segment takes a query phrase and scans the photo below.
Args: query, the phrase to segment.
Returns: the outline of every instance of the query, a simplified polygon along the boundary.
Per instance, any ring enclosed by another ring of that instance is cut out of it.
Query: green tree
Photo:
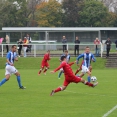
[[[79,13],[80,17],[78,23],[79,21],[79,26],[86,27],[102,27],[113,26],[113,21],[111,20],[115,20],[111,18],[112,14],[110,14],[106,6],[104,6],[102,2],[95,0],[85,0],[84,4],[81,11]]]
[[[68,27],[76,27],[78,25],[79,13],[79,12],[84,1],[82,0],[63,0],[62,4],[63,6],[64,14],[62,19],[63,23],[62,27],[63,26]]]
[[[59,27],[61,26],[62,16],[62,11],[61,4],[55,0],[50,0],[47,2],[42,2],[41,4],[37,5],[36,15],[36,19],[38,26],[43,27]]]

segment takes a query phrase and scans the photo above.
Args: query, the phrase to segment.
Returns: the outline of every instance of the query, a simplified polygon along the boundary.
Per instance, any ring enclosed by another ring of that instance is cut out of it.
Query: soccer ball
[[[92,82],[94,82],[98,79],[94,76],[92,76],[91,79]]]

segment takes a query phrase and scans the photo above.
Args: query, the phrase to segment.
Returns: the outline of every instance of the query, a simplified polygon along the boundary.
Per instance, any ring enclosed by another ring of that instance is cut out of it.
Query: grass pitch
[[[40,64],[41,58],[20,58],[19,64],[19,66],[17,62],[16,67],[20,69],[19,70],[21,74],[22,82],[23,85],[27,87],[27,89],[26,90],[22,90],[18,89],[16,78],[13,74],[10,79],[10,80],[1,87],[0,88],[0,117],[71,117],[101,117],[116,105],[117,105],[117,95],[116,91],[117,83],[117,79],[115,73],[116,73],[116,69],[108,69],[104,68],[104,66],[105,60],[98,59],[97,63],[93,64],[93,68],[92,75],[96,76],[98,80],[99,84],[97,87],[93,88],[84,85],[80,83],[78,84],[73,84],[75,83],[70,84],[66,90],[55,94],[56,95],[50,96],[50,94],[51,90],[56,88],[61,85],[62,85],[64,79],[64,75],[63,74],[60,80],[56,77],[58,77],[58,73],[52,74],[50,74],[50,71],[59,65],[58,59],[53,57],[53,61],[50,61],[50,64],[51,68],[47,73],[47,75],[42,74],[39,76],[37,75],[38,69],[40,65],[38,65],[37,62]],[[117,110],[115,110],[107,117],[117,117]],[[4,68],[3,70],[1,66],[0,73],[0,80],[5,77],[4,76]],[[31,64],[32,65],[26,63],[31,60],[30,59],[35,61]],[[73,65],[73,69],[75,72],[76,67],[77,66]],[[0,61],[4,61],[4,59],[0,59]],[[71,61],[75,60],[75,58],[74,57]],[[99,61],[101,62],[100,66],[98,62]],[[84,78],[86,79],[86,75]]]

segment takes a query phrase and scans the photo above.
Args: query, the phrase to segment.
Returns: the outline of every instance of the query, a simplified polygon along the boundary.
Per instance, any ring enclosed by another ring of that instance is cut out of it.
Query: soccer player
[[[66,56],[67,63],[69,63],[70,59],[70,54],[69,56],[68,50],[65,50],[63,55],[61,55],[60,60],[61,63],[61,58],[62,56]],[[61,68],[59,73],[58,76],[59,80],[61,76],[64,71],[63,72],[63,68]]]
[[[93,57],[95,56],[91,53],[90,52],[90,48],[88,46],[85,48],[85,52],[77,57],[77,64],[78,66],[79,59],[82,58],[83,58],[82,69],[80,76],[83,76],[86,72],[88,75],[88,82],[92,81],[91,80],[91,77],[90,79],[91,75],[91,71],[89,70],[89,66],[91,69],[90,65],[92,60],[94,62],[97,60]]]
[[[16,75],[18,84],[20,89],[24,89],[27,87],[22,86],[21,81],[20,74],[17,69],[16,69],[14,65],[14,61],[18,61],[17,55],[16,52],[17,48],[16,45],[12,45],[11,51],[8,52],[6,57],[7,59],[6,67],[5,70],[6,68],[5,79],[4,77],[0,83],[0,87],[1,86],[7,81],[10,79],[11,74],[15,74]]]
[[[62,62],[60,66],[54,70],[52,71],[51,72],[51,73],[55,73],[57,71],[61,68],[63,68],[64,72],[65,79],[63,85],[64,86],[59,87],[54,90],[52,90],[52,92],[50,94],[51,97],[54,93],[65,90],[68,85],[73,82],[73,83],[77,83],[81,82],[86,85],[93,87],[94,87],[99,83],[97,82],[93,84],[89,82],[88,82],[83,79],[79,77],[75,76],[70,66],[71,65],[73,64],[68,64],[66,61],[66,56],[62,56],[61,59]]]
[[[48,50],[46,54],[45,54],[41,64],[41,68],[38,73],[39,76],[44,68],[45,67],[46,67],[44,71],[43,72],[46,76],[46,72],[49,68],[49,63],[48,62],[50,59],[50,51]]]
[[[79,71],[83,70],[82,69],[83,60],[82,62],[78,69],[76,70],[75,74],[76,76],[78,72],[79,74]],[[90,64],[89,69],[90,73],[92,70],[92,66]],[[80,77],[82,77],[81,75]],[[84,77],[84,74],[83,75]]]

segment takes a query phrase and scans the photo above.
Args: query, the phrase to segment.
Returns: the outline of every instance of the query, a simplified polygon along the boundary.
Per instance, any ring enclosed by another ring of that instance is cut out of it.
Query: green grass
[[[39,69],[40,67],[41,62],[42,58],[39,57],[35,58],[34,57],[24,58],[20,57],[18,62],[15,62],[15,65],[17,69]],[[92,62],[92,65],[94,69],[105,69],[105,65],[106,59],[98,58],[96,58],[96,62]],[[51,70],[52,69],[53,69],[59,65],[60,65],[59,58],[60,57],[53,57],[55,58],[51,58],[50,62],[49,62]],[[0,58],[0,69],[4,69],[6,60],[5,58]],[[71,62],[76,61],[76,57],[71,57],[71,61],[70,59]],[[72,69],[76,69],[78,67],[75,65],[71,67],[74,68]],[[81,62],[80,60],[79,65]]]
[[[51,90],[56,88],[61,85],[62,85],[64,78],[63,74],[60,80],[57,78],[58,74],[59,73],[51,74],[50,75],[50,71],[59,65],[58,58],[53,58],[50,62],[51,69],[47,72],[47,75],[41,74],[41,76],[38,76],[37,73],[40,65],[41,59],[42,58],[20,58],[18,63],[16,63],[16,67],[19,69],[22,79],[22,84],[28,88],[26,90],[22,90],[18,89],[18,87],[16,79],[14,75],[12,75],[10,80],[0,88],[0,117],[71,117],[102,117],[102,116],[116,105],[117,105],[117,95],[116,91],[117,83],[116,84],[117,80],[115,73],[116,73],[116,69],[108,69],[104,68],[105,60],[98,58],[96,63],[93,63],[93,68],[92,75],[94,75],[97,77],[99,84],[97,87],[93,88],[84,85],[80,83],[78,84],[70,84],[66,90],[55,94],[53,97],[49,96]],[[4,76],[4,69],[2,69],[5,61],[4,59],[0,59],[1,66],[0,67],[0,78],[1,80]],[[107,117],[117,117],[117,110],[115,110]],[[74,72],[76,68],[74,64],[72,67]],[[30,66],[29,62],[31,63],[31,60],[35,60],[34,61]],[[72,60],[75,60],[75,58],[72,58]],[[86,79],[86,75],[84,78]],[[100,64],[98,63],[101,62]]]

